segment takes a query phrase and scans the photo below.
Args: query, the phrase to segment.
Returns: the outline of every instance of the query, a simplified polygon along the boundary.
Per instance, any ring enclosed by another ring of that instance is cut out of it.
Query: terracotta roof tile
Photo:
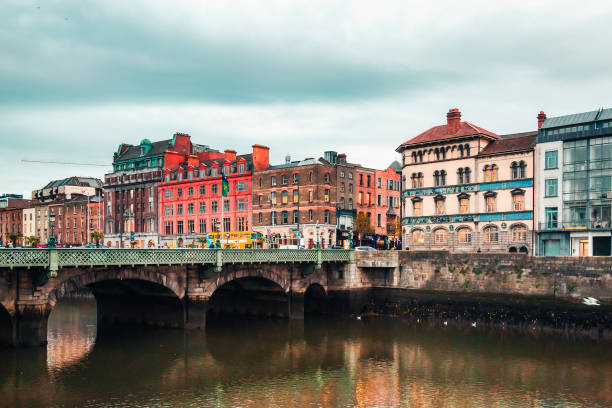
[[[494,133],[486,130],[468,122],[460,122],[459,130],[455,133],[451,134],[447,133],[447,125],[442,125],[433,127],[428,130],[405,142],[400,146],[405,146],[452,139],[462,137],[481,134],[497,140],[498,136]]]

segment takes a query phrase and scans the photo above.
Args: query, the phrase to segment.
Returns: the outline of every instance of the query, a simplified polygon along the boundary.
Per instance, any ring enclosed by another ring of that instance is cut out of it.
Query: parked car
[[[359,246],[354,248],[356,249],[354,250],[359,251],[376,251],[376,249],[368,246]]]

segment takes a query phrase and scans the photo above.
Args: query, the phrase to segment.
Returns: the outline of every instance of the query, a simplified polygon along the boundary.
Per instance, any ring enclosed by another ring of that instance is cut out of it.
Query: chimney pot
[[[541,112],[537,115],[538,123],[538,130],[541,129],[542,126],[544,121],[545,121],[547,117],[544,111],[539,111]]]

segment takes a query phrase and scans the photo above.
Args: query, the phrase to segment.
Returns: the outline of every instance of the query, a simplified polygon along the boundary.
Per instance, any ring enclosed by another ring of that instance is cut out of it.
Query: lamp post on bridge
[[[317,220],[315,228],[316,228],[317,241],[316,248],[319,249],[320,249],[320,238],[319,231],[321,227],[318,221],[319,220]]]
[[[51,228],[51,234],[49,238],[48,237],[47,246],[49,248],[55,248],[57,244],[57,240],[54,234],[55,217],[54,213],[49,216],[49,220]]]

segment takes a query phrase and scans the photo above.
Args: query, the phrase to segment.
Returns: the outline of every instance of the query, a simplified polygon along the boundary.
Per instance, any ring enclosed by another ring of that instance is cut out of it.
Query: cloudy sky
[[[0,9],[0,193],[29,194],[52,179],[76,175],[103,177],[110,163],[118,144],[169,138],[176,131],[188,132],[196,143],[248,152],[254,142],[269,145],[273,162],[281,162],[288,152],[293,158],[320,156],[325,149],[347,153],[352,162],[382,168],[398,157],[394,149],[404,141],[430,127],[444,123],[447,109],[458,106],[466,120],[500,134],[534,130],[538,111],[554,116],[612,106],[612,3],[608,1],[569,2],[557,1],[520,2],[472,1],[280,1],[137,1],[101,1],[3,0]],[[85,163],[89,166],[24,163],[23,159]]]

